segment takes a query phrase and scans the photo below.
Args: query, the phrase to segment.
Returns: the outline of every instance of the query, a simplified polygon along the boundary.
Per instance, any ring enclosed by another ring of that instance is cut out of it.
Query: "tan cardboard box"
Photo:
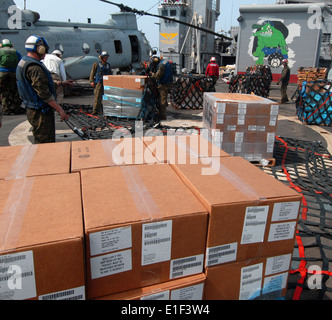
[[[141,90],[145,88],[147,80],[147,76],[131,75],[109,75],[103,77],[103,85],[111,87],[127,89],[132,90]]]
[[[210,213],[207,244],[206,263],[207,267],[234,261],[241,261],[254,258],[293,252],[301,199],[299,194],[240,157],[222,157],[218,163],[217,159],[210,168],[206,168],[202,165],[171,165],[185,183],[203,203]]]
[[[106,75],[108,76],[103,76],[103,85],[106,86],[117,88],[122,88],[122,76],[120,75]]]
[[[154,285],[129,291],[94,299],[97,300],[177,300],[175,301],[184,300],[203,300],[205,278],[206,280],[205,274],[199,274],[197,275],[191,276]]]
[[[87,293],[89,299],[156,284],[182,277],[202,273],[206,243],[207,221],[208,215],[206,209],[182,182],[169,165],[165,164],[130,166],[85,170],[81,172],[85,231],[86,236],[87,278]]]
[[[4,181],[0,181],[0,300],[5,299],[15,300],[44,299],[50,300],[67,298],[72,299],[85,299],[85,282],[83,225],[80,186],[80,179],[78,174],[68,174],[37,177]],[[15,272],[18,277],[16,283],[12,277]]]
[[[146,146],[140,138],[127,138],[123,139],[94,140],[84,141],[76,141],[72,142],[71,172],[78,172],[85,169],[127,165],[142,164],[153,164],[158,162],[151,152]]]
[[[70,172],[70,162],[71,142],[60,142],[58,143],[42,144],[36,145],[14,146],[10,146],[0,147],[0,180],[6,180],[45,175],[60,174],[65,174]]]
[[[146,76],[132,75],[123,75],[122,78],[122,88],[126,89],[135,90],[139,90],[144,89],[147,83],[147,78]]]
[[[252,300],[256,299],[275,300],[285,299],[292,255],[288,253],[280,256],[271,256],[230,263],[223,265],[216,266],[206,269],[206,279],[204,300]]]
[[[204,93],[203,121],[203,127],[208,130],[207,138],[214,144],[233,156],[241,156],[249,161],[253,160],[272,159],[273,155],[279,110],[279,105],[268,99],[253,95],[224,93]],[[247,142],[254,143],[263,143],[258,149],[254,146],[246,144]],[[233,146],[228,144],[233,142]]]
[[[227,153],[214,145],[201,135],[179,136],[174,136],[169,135],[165,136],[159,136],[151,137],[147,136],[143,137],[143,142],[147,145],[149,149],[158,160],[159,162],[168,163],[172,163],[193,164],[201,162],[201,158],[216,158],[229,156]]]

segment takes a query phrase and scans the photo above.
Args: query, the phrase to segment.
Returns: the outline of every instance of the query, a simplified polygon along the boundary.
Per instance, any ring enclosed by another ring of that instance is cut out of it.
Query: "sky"
[[[118,7],[96,0],[26,0],[27,9],[39,12],[41,20],[66,21],[69,19],[73,22],[87,22],[87,18],[91,18],[93,23],[104,23],[109,19],[111,13],[119,12]],[[276,0],[221,0],[220,9],[221,13],[216,24],[216,32],[225,31],[229,31],[231,26],[238,26],[237,19],[239,15],[239,6],[255,4],[259,5],[270,4],[275,4]],[[146,16],[138,16],[138,29],[145,33],[152,47],[158,47],[159,41],[159,33],[158,18]],[[122,3],[127,6],[148,12],[152,14],[158,14],[158,6],[163,0],[150,0],[141,1],[133,0],[113,0],[112,2]],[[14,0],[17,6],[22,9],[24,8],[24,0]]]

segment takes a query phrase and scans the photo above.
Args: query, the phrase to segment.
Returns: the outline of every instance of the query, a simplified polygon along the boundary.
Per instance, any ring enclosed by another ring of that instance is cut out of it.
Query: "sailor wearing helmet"
[[[41,61],[48,52],[49,48],[48,44],[45,38],[37,35],[33,35],[26,40],[25,47],[27,51],[27,55],[22,58],[17,66],[16,75],[18,89],[20,96],[27,108],[27,118],[32,127],[35,143],[50,143],[55,142],[55,118],[54,111],[58,112],[62,121],[68,120],[68,116],[60,105],[56,101],[56,94],[52,78],[50,73]]]
[[[107,61],[110,55],[106,52],[108,51],[104,51],[100,54],[99,58],[100,60],[99,62],[95,62],[92,68],[90,75],[89,81],[91,85],[94,89],[94,93],[95,97],[93,108],[93,114],[95,115],[99,114],[103,114],[102,98],[104,93],[103,78],[103,76],[112,74],[111,73],[111,69],[110,65]]]
[[[288,65],[288,61],[289,60],[286,59],[282,60],[282,62],[283,67],[284,67],[282,72],[281,77],[277,83],[279,85],[281,82],[281,99],[280,103],[287,103],[289,100],[287,94],[287,88],[289,83],[290,77],[290,69]]]

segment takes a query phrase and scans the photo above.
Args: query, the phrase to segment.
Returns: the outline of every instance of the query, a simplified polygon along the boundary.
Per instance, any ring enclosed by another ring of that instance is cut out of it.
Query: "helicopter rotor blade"
[[[232,41],[233,39],[229,37],[222,35],[210,30],[185,22],[177,20],[176,19],[158,15],[152,14],[144,11],[140,11],[134,8],[131,8],[122,4],[119,4],[111,1],[105,0],[98,0],[100,1],[117,6],[119,7],[122,12],[130,12],[141,15],[145,15],[163,19],[185,25],[192,28],[211,34],[217,37]]]

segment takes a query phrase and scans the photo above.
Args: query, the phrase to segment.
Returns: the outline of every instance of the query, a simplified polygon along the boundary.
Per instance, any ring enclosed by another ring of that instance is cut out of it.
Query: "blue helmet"
[[[25,47],[28,52],[35,52],[41,55],[48,53],[49,49],[48,43],[47,43],[46,39],[40,36],[36,35],[32,35],[26,40]]]

